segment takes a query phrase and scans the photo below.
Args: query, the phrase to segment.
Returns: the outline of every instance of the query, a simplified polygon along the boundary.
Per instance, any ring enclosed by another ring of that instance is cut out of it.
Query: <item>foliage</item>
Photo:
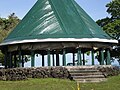
[[[104,28],[102,29],[107,33],[113,38],[118,39],[120,38],[120,0],[114,0],[112,1],[106,5],[107,9],[107,11],[111,16],[112,17],[107,17],[97,21],[98,25]]]
[[[120,0],[114,0],[112,1],[105,6],[108,8],[107,11],[111,16],[112,20],[120,19]]]
[[[20,21],[20,19],[14,14],[16,13],[14,13],[10,14],[7,18],[1,18],[0,16],[0,41],[1,43],[4,39],[5,38],[6,38],[9,33],[14,29],[12,28],[16,28],[15,27]],[[1,52],[0,50],[0,63],[3,63],[4,59],[4,56]]]
[[[114,0],[112,1],[106,5],[108,14],[112,15],[109,17],[107,17],[97,21],[98,25],[102,27],[105,32],[109,34],[112,38],[119,40],[120,38],[120,0]],[[111,53],[112,57],[116,59],[120,62],[120,52],[119,54],[120,50],[120,43],[119,41],[119,45],[115,47],[114,48],[112,52],[111,50]]]
[[[0,32],[0,42],[2,42],[5,37],[6,39],[6,37],[9,33],[11,30],[10,31],[4,30],[1,29]]]
[[[14,14],[16,13],[13,13],[9,15],[8,18],[0,18],[0,30],[4,30],[9,31],[13,29],[19,22],[21,20]]]
[[[111,19],[107,17],[107,18],[102,19],[97,21],[97,24],[103,28],[103,30],[113,38],[118,40],[120,37],[120,19],[115,19],[117,20],[112,21],[112,19]]]
[[[0,64],[1,62],[4,66],[4,55],[0,50]]]
[[[120,37],[120,20],[116,20],[113,22],[109,23],[103,27],[104,31],[106,32],[112,37],[116,39],[119,39]]]
[[[98,20],[96,21],[99,26],[103,27],[109,23],[110,21],[111,23],[111,19],[109,17],[105,17],[107,18],[104,18],[100,20]]]

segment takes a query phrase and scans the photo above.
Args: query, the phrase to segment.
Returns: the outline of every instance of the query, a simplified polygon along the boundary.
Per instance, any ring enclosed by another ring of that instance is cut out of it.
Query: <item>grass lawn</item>
[[[31,79],[24,81],[0,81],[0,90],[77,90],[77,87],[76,82],[68,80],[60,79],[54,79],[50,78],[48,79]],[[84,84],[80,84],[80,90],[120,90],[120,76],[117,76],[109,78],[107,82],[97,83],[92,83],[94,84],[88,83]]]

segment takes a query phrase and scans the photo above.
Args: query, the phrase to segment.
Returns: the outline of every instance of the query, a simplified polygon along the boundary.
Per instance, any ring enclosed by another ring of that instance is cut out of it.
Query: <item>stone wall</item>
[[[20,68],[4,69],[0,69],[0,80],[6,81],[10,80],[11,81],[23,80],[27,80],[29,78],[58,78],[65,79],[63,78],[68,79],[72,79],[72,78],[68,70],[66,69],[68,68],[62,67],[39,67],[37,68]],[[97,69],[103,73],[105,77],[118,75],[120,74],[120,70],[119,67],[109,66],[97,66]],[[95,66],[94,68],[96,68]]]
[[[116,66],[106,65],[108,66],[104,65],[102,66],[98,66],[97,69],[101,72],[103,73],[106,78],[110,76],[116,76],[120,74],[120,67]]]
[[[1,69],[0,72],[0,80],[8,81],[8,80],[12,81],[21,80],[26,80],[28,78],[67,78],[65,79],[69,78],[69,73],[67,69],[63,67],[40,67],[36,68],[20,68],[6,69]]]

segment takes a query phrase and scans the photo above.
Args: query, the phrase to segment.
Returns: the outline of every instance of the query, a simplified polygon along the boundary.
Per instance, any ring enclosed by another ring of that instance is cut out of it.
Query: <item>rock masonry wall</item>
[[[0,72],[0,80],[9,81],[7,80],[14,81],[21,80],[25,80],[29,78],[64,78],[68,79],[69,77],[69,73],[67,69],[63,67],[40,67],[36,68],[20,68],[6,69],[1,69]]]
[[[67,69],[67,68],[60,66],[62,67],[45,67],[29,68],[20,68],[4,69],[0,69],[0,80],[7,81],[14,81],[23,80],[27,80],[29,78],[57,78],[66,79],[70,79],[72,78],[68,70]],[[118,75],[120,74],[120,70],[119,67],[109,66],[98,66],[97,69],[103,73],[106,78],[109,76],[113,76]]]
[[[110,66],[112,65],[106,66],[102,65],[104,66],[98,66],[97,68],[100,72],[104,73],[103,74],[106,78],[112,76],[116,76],[120,74],[120,67],[116,66]]]

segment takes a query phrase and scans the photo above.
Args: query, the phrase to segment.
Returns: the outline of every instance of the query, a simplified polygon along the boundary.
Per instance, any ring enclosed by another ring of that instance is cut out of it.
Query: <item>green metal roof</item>
[[[66,38],[76,38],[74,39],[91,38],[108,39],[112,39],[93,21],[90,17],[74,0],[38,0],[31,10],[30,10],[20,23],[17,26],[8,36],[3,42],[3,43],[14,42],[14,43],[17,42],[25,40],[29,40],[40,39],[38,40],[44,39],[53,38],[51,39]]]

